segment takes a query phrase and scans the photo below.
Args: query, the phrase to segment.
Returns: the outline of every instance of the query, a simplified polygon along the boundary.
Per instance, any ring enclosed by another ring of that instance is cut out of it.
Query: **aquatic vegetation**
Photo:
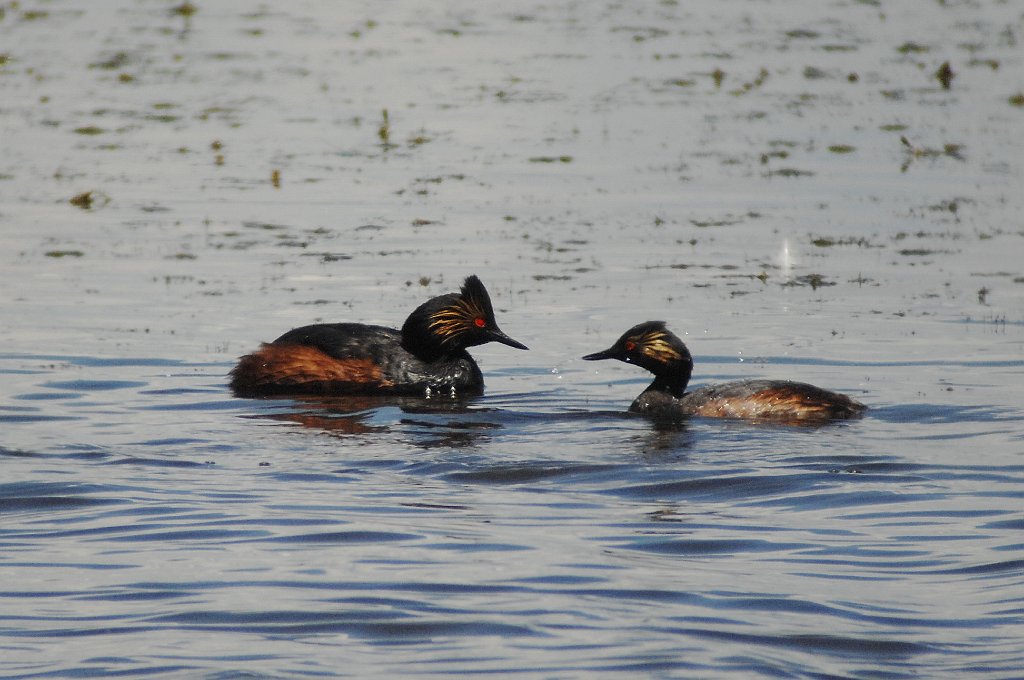
[[[691,219],[690,222],[694,227],[703,228],[729,226],[738,224],[744,221],[744,217],[738,217],[728,216],[723,218],[703,220]]]
[[[735,96],[744,95],[763,86],[769,76],[769,72],[766,68],[762,67],[759,71],[756,77],[749,81],[744,82],[740,87],[730,92]]]
[[[86,210],[90,210],[96,207],[100,207],[108,204],[111,200],[109,196],[101,192],[93,191],[86,191],[78,194],[69,199],[69,203],[74,206]]]
[[[69,201],[72,205],[85,209],[90,209],[93,204],[93,195],[91,191],[86,191],[72,197]]]
[[[897,47],[897,51],[904,55],[908,54],[925,53],[931,50],[929,46],[920,44],[913,41],[908,41]]]
[[[950,89],[952,81],[956,74],[953,71],[948,61],[945,61],[935,73],[934,76],[940,83],[943,89],[948,90]]]
[[[843,238],[821,237],[812,237],[810,243],[816,247],[823,248],[852,245],[865,248],[882,247],[873,245],[867,237],[849,237]]]
[[[962,153],[963,145],[955,143],[945,143],[942,148],[920,147],[912,144],[906,136],[900,136],[900,142],[904,146],[906,153],[906,158],[900,169],[905,172],[915,159],[926,158],[934,158],[947,157],[962,161],[964,160]]]
[[[630,34],[633,41],[638,43],[665,37],[669,35],[669,31],[663,27],[651,26],[616,26],[611,28],[611,33],[625,33]]]
[[[836,282],[828,279],[825,275],[818,273],[812,273],[793,278],[783,283],[782,286],[792,287],[809,286],[812,290],[816,290],[821,287],[835,286]]]
[[[191,17],[198,11],[198,7],[187,0],[185,2],[171,9],[171,13],[185,17]]]
[[[91,63],[88,67],[107,70],[115,70],[123,68],[130,62],[131,58],[127,52],[120,51],[112,54],[106,58],[98,62]]]
[[[808,66],[804,68],[803,74],[804,78],[809,80],[824,79],[829,77],[829,75],[825,70],[812,66]]]
[[[380,146],[386,151],[394,146],[390,143],[391,127],[388,110],[386,108],[382,110],[381,121],[377,129],[377,135],[381,142]]]
[[[764,175],[767,177],[772,177],[776,176],[780,177],[789,178],[805,177],[814,176],[814,171],[803,170],[795,168],[778,168],[780,169],[770,170]]]
[[[225,157],[223,153],[220,153],[224,147],[223,143],[218,140],[214,140],[209,147],[215,152],[214,159],[214,164],[218,166],[224,165]]]
[[[426,135],[421,133],[410,137],[407,143],[409,147],[414,148],[428,143],[432,141],[432,139]]]
[[[993,71],[999,69],[1001,62],[997,59],[987,58],[977,59],[979,58],[974,58],[968,61],[968,66],[974,67],[979,66],[987,67]]]

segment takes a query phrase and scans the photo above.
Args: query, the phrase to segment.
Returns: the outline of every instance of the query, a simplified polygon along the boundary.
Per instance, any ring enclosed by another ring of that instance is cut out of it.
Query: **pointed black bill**
[[[583,360],[593,360],[616,359],[620,359],[619,354],[615,347],[613,347],[599,352],[590,354],[582,357]]]
[[[498,342],[517,349],[528,350],[529,348],[525,345],[511,338],[499,329],[496,327],[489,331],[489,338],[491,341]]]

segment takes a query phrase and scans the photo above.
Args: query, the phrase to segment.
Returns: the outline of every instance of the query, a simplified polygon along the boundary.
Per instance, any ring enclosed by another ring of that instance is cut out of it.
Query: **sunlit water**
[[[559,3],[513,7],[496,3],[202,3],[192,16],[159,3],[7,4],[0,20],[0,341],[0,675],[21,677],[466,676],[814,678],[1022,677],[1024,662],[1024,237],[1022,201],[1021,12],[1010,3]],[[292,327],[324,318],[396,325],[424,298],[454,289],[471,272],[488,283],[503,330],[532,347],[528,353],[497,345],[474,348],[489,388],[478,400],[244,400],[231,397],[224,377],[238,355]],[[696,382],[752,377],[789,377],[847,392],[871,407],[863,420],[810,429],[697,419],[670,427],[625,413],[648,379],[633,365],[579,362],[637,322],[664,318],[697,357]],[[947,91],[933,75],[946,60],[955,74]]]

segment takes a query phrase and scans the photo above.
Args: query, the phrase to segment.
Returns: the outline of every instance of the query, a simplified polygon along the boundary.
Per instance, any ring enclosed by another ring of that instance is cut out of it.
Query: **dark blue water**
[[[492,2],[160,3],[122,1],[0,5],[0,675],[7,677],[374,677],[985,678],[1024,678],[1024,232],[1021,15],[1015,3],[703,2],[505,4]],[[532,348],[476,347],[488,394],[475,400],[236,400],[225,385],[235,358],[291,328],[325,319],[398,325],[423,299],[453,290],[471,272],[486,281],[502,329]],[[665,319],[696,358],[695,383],[757,377],[798,379],[851,394],[870,407],[864,420],[813,428],[702,420],[664,425],[625,412],[648,379],[633,365],[579,361],[643,320]]]
[[[577,369],[566,374],[576,387],[524,393],[503,389],[515,381],[544,377],[510,369],[491,376],[492,394],[470,402],[347,400],[236,400],[223,390],[225,364],[177,365],[172,361],[0,356],[3,373],[21,385],[0,413],[7,440],[54,440],[52,444],[2,449],[0,622],[5,672],[19,676],[188,675],[219,677],[247,674],[279,676],[521,674],[567,677],[613,672],[692,677],[1015,677],[1021,666],[1024,464],[1014,452],[1022,442],[1021,411],[1000,405],[961,407],[940,404],[876,405],[866,419],[817,429],[699,420],[666,426],[623,414],[610,393],[643,385],[639,379],[608,387]],[[176,389],[152,384],[154,372],[178,374]],[[584,393],[602,396],[583,409]],[[902,367],[859,366],[870,373]]]

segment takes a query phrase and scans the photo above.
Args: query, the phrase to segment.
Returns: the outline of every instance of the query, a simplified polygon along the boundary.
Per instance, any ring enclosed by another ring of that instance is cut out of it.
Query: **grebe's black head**
[[[693,361],[690,353],[684,343],[674,334],[666,328],[665,321],[647,321],[633,327],[627,331],[608,349],[581,357],[585,360],[615,359],[640,366],[655,374],[655,382],[647,389],[657,389],[670,392],[675,396],[681,396],[692,373]]]
[[[450,293],[430,299],[411,313],[402,328],[402,345],[409,352],[425,360],[433,360],[450,353],[454,353],[470,347],[492,342],[497,342],[520,349],[528,349],[525,345],[513,339],[500,330],[497,324],[488,292],[478,277],[474,275],[466,278],[459,293]]]

